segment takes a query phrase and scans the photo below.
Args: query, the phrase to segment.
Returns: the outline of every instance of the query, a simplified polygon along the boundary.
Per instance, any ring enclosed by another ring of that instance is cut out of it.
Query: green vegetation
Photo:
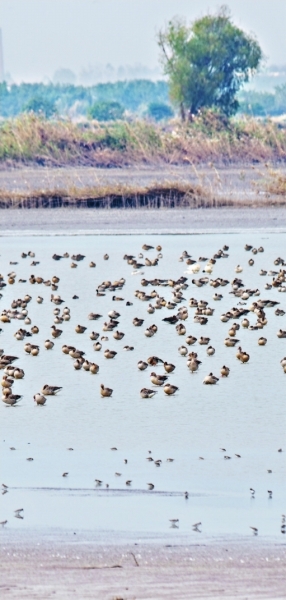
[[[92,121],[77,125],[73,122],[53,119],[48,120],[33,113],[26,113],[14,119],[9,119],[0,124],[0,160],[9,164],[35,164],[55,166],[76,165],[90,165],[100,167],[120,167],[125,165],[162,163],[175,164],[199,164],[211,162],[217,164],[244,163],[256,163],[267,161],[286,161],[286,128],[269,121],[260,121],[250,118],[240,120],[228,118],[211,111],[203,111],[190,122],[173,121],[172,124],[158,123],[144,120],[124,121],[113,121],[102,123]]]
[[[276,87],[274,92],[258,92],[253,90],[241,93],[239,111],[242,113],[254,116],[262,117],[273,116],[277,116],[282,114],[286,114],[286,84]]]
[[[166,120],[171,118],[174,116],[174,112],[170,106],[164,103],[154,102],[153,102],[149,104],[147,109],[146,114],[149,118],[153,119],[156,121]]]
[[[233,24],[227,9],[223,6],[215,16],[209,14],[195,21],[189,26],[183,19],[175,18],[170,21],[165,31],[159,32],[158,41],[165,73],[169,78],[171,100],[181,109],[181,113],[183,120],[187,112],[190,118],[204,108],[212,108],[218,110],[227,116],[234,115],[238,108],[237,94],[241,87],[258,68],[262,58],[262,52],[258,42]]]
[[[24,107],[24,112],[32,112],[43,116],[49,118],[55,116],[57,111],[55,105],[56,104],[48,99],[35,96],[29,100]]]
[[[90,87],[78,86],[70,84],[25,84],[9,86],[5,83],[0,84],[0,117],[14,117],[26,111],[27,105],[39,98],[55,107],[58,114],[64,116],[70,113],[86,116],[87,112],[94,103],[103,102],[118,102],[126,110],[136,114],[142,114],[151,102],[169,103],[168,94],[168,86],[166,82],[162,81],[153,82],[148,80],[134,80],[132,81],[119,81],[115,83],[98,84]]]
[[[124,114],[124,108],[119,102],[113,101],[100,101],[102,102],[97,102],[93,104],[90,108],[88,112],[88,116],[92,119],[100,121],[114,121],[122,119]]]

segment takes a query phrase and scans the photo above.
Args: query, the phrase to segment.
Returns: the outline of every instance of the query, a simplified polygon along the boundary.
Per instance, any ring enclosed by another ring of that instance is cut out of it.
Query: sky
[[[100,64],[110,64],[117,68],[121,65],[141,65],[160,74],[159,55],[155,34],[175,15],[183,16],[190,21],[208,12],[214,12],[223,3],[229,6],[234,22],[248,32],[254,33],[261,45],[268,63],[281,65],[286,63],[286,37],[285,33],[286,13],[286,0],[231,0],[227,2],[219,2],[211,0],[143,0],[0,0],[0,26],[2,30],[4,63],[5,72],[10,73],[14,81],[39,81],[51,79],[58,68],[69,68],[77,74],[93,65]]]

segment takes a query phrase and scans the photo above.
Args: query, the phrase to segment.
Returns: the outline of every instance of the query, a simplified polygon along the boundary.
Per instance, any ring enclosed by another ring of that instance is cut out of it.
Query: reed
[[[215,186],[197,185],[182,181],[166,181],[145,186],[114,184],[83,187],[69,186],[62,189],[33,190],[26,192],[0,190],[0,209],[58,208],[74,208],[123,209],[127,208],[138,209],[187,208],[185,209],[232,207],[242,208],[247,207],[254,208],[260,206],[284,206],[286,202],[286,197],[281,197],[274,199],[266,195],[262,197],[257,196],[256,200],[241,200],[233,198],[224,197],[219,193]]]
[[[0,127],[0,160],[4,166],[27,165],[65,166],[70,165],[86,165],[98,167],[119,167],[137,164],[198,164],[212,162],[216,164],[254,164],[266,161],[283,162],[286,158],[286,131],[270,121],[260,122],[254,119],[249,119],[225,121],[212,113],[205,113],[193,122],[185,124],[174,120],[163,126],[140,120],[130,122],[124,121],[102,124],[95,122],[87,122],[79,124],[61,120],[53,121],[43,119],[32,114],[24,114],[17,118],[4,121]]]

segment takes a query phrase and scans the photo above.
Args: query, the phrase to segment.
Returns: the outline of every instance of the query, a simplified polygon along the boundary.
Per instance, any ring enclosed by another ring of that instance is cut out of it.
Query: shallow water
[[[1,274],[16,270],[17,282],[2,289],[1,309],[9,308],[12,300],[30,293],[29,316],[41,331],[30,340],[42,348],[37,358],[24,354],[24,341],[16,341],[13,335],[19,327],[27,327],[22,320],[1,325],[0,347],[20,358],[17,362],[25,371],[25,379],[15,382],[13,391],[24,395],[19,404],[12,408],[1,405],[1,480],[9,486],[9,492],[0,498],[0,520],[8,519],[8,526],[15,528],[74,528],[101,531],[166,532],[170,530],[169,519],[179,518],[179,532],[192,532],[192,524],[201,520],[203,532],[213,535],[250,533],[249,525],[258,527],[261,534],[280,536],[281,513],[285,513],[286,472],[285,457],[285,376],[279,362],[286,354],[286,339],[278,339],[276,333],[279,328],[285,329],[286,316],[276,317],[273,308],[266,308],[268,324],[263,331],[251,331],[240,328],[237,336],[251,357],[249,364],[242,364],[235,358],[236,348],[227,348],[223,343],[232,322],[222,323],[219,316],[238,303],[230,293],[230,285],[216,290],[209,285],[198,288],[190,282],[201,275],[188,275],[189,288],[184,292],[185,301],[177,306],[187,305],[190,297],[207,300],[216,311],[204,327],[193,322],[194,309],[189,308],[186,334],[209,336],[216,352],[212,358],[207,356],[205,347],[197,343],[189,349],[197,352],[202,363],[197,374],[191,374],[178,350],[187,336],[178,336],[175,327],[161,321],[173,312],[164,308],[151,315],[147,313],[148,303],[136,299],[133,292],[140,287],[142,275],[132,276],[132,267],[122,258],[125,253],[139,254],[143,242],[163,246],[163,258],[156,267],[142,269],[146,278],[180,278],[188,267],[177,259],[185,248],[196,260],[201,254],[210,257],[224,244],[230,245],[229,258],[218,260],[211,276],[233,280],[237,263],[243,266],[242,278],[246,288],[260,288],[262,297],[279,301],[285,310],[286,296],[275,289],[266,292],[264,285],[273,278],[258,276],[261,268],[279,270],[272,262],[285,251],[284,236],[277,234],[238,234],[182,236],[144,236],[6,237],[1,240]],[[50,335],[55,305],[50,302],[51,288],[41,285],[31,285],[28,280],[31,273],[49,278],[57,274],[60,278],[58,292],[71,309],[71,320],[59,326],[63,333],[51,351],[46,351],[43,344]],[[180,388],[174,396],[168,398],[161,388],[153,399],[142,400],[139,393],[142,387],[151,387],[149,373],[153,370],[163,374],[162,366],[138,372],[137,361],[155,355],[176,364],[176,369],[168,380]],[[63,342],[86,351],[86,357],[100,366],[99,375],[73,369],[73,359],[61,352]],[[118,293],[125,302],[112,302],[112,292],[107,292],[105,297],[96,297],[95,289],[104,280],[112,280],[126,278],[124,289]],[[112,308],[121,313],[119,330],[126,333],[122,341],[114,340],[111,333],[102,333],[102,325]],[[45,407],[34,406],[33,396],[46,383],[64,387],[57,397],[48,397]],[[218,376],[223,363],[230,367],[230,376],[214,386],[203,386],[202,380],[211,370]],[[52,260],[52,253],[84,253],[86,257],[75,270],[70,268],[71,259]],[[95,352],[88,333],[93,330],[109,337],[101,352]],[[255,265],[251,268],[247,263],[252,254],[243,250],[245,242],[265,247],[265,252],[254,256]],[[30,267],[31,259],[21,259],[21,252],[32,249],[41,265]],[[99,392],[100,382],[114,389],[112,398],[102,399]],[[145,338],[144,329],[153,323],[157,324],[159,330],[153,338]],[[105,347],[119,352],[114,360],[106,360],[102,354]],[[171,300],[171,287],[157,287],[159,295]],[[143,327],[135,328],[131,322],[135,316],[145,319]],[[14,510],[24,506],[24,520],[13,518]],[[162,459],[161,468],[146,460],[150,450],[154,459]],[[99,321],[89,321],[87,317],[91,311],[104,315]],[[84,335],[75,334],[76,323],[88,326]],[[269,340],[265,347],[258,346],[257,341],[262,334]],[[212,298],[215,291],[223,294],[222,302],[214,302]],[[36,303],[37,294],[45,297],[42,306]],[[125,344],[134,346],[134,352],[123,351]],[[255,500],[250,497],[249,487],[256,489]],[[102,487],[95,487],[95,477],[103,481]],[[151,493],[146,487],[150,481],[156,486]],[[89,269],[89,260],[96,261],[96,269]],[[267,489],[273,490],[273,500],[268,499]],[[126,488],[126,479],[132,479],[132,487]],[[109,252],[109,261],[103,261],[104,252]],[[255,314],[250,313],[251,324],[256,321]],[[61,476],[64,470],[70,473],[66,479]],[[154,287],[141,288],[148,294]],[[126,299],[132,301],[134,306],[126,306]],[[18,283],[19,278],[27,279],[27,283]],[[224,460],[224,454],[231,456],[231,460]],[[182,494],[188,490],[188,501]],[[76,293],[80,300],[71,300]]]

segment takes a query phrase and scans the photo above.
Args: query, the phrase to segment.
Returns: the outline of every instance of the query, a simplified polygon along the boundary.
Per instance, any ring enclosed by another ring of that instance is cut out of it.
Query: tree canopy
[[[216,108],[228,116],[236,112],[239,105],[236,95],[241,87],[258,68],[262,59],[262,51],[259,44],[252,35],[247,34],[232,23],[230,13],[226,7],[221,7],[217,14],[213,15],[208,14],[188,25],[183,19],[175,18],[170,21],[165,30],[159,32],[158,39],[165,74],[169,76],[170,92],[170,99],[181,108],[182,118],[188,110],[189,115],[196,114],[201,108]]]

